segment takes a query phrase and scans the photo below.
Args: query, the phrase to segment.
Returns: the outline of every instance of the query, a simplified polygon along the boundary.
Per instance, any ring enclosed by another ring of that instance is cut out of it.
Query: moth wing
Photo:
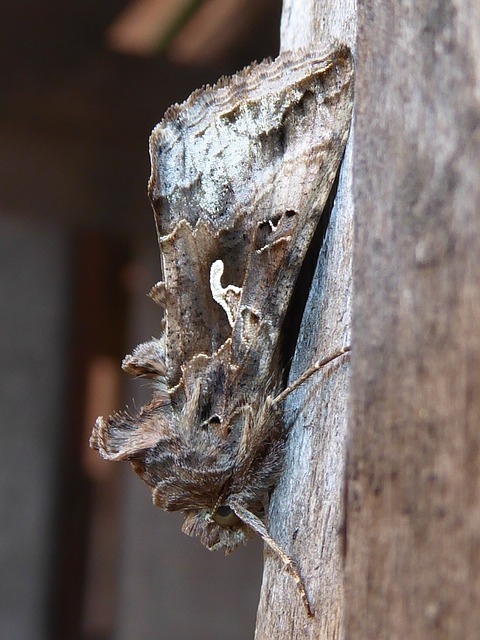
[[[284,52],[275,61],[252,66],[233,77],[194,93],[183,105],[172,107],[152,134],[150,145],[152,164],[149,193],[154,209],[162,256],[166,296],[166,363],[170,385],[175,385],[181,376],[180,363],[189,361],[198,353],[214,354],[232,335],[233,362],[246,357],[245,375],[250,376],[257,369],[268,365],[277,346],[279,331],[300,267],[333,183],[347,139],[351,114],[353,66],[351,55],[346,47],[338,46],[323,52]],[[240,302],[233,321],[213,299],[210,275],[211,266],[220,260],[223,264],[222,284],[240,290]]]

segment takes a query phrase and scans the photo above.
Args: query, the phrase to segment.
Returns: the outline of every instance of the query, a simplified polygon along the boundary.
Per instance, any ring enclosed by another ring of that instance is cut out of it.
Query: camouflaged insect
[[[348,136],[352,110],[353,68],[351,53],[340,44],[326,51],[283,52],[277,59],[249,67],[236,75],[193,93],[185,103],[171,107],[150,137],[152,170],[148,191],[154,210],[162,261],[162,281],[153,288],[150,296],[165,309],[163,336],[138,346],[123,362],[124,371],[152,380],[152,400],[137,413],[119,412],[106,419],[98,417],[90,443],[107,460],[128,460],[151,489],[154,503],[164,510],[184,512],[183,532],[198,536],[205,547],[231,552],[255,531],[277,552],[292,573],[310,615],[310,605],[294,562],[269,535],[265,523],[269,495],[281,474],[287,430],[282,417],[281,331],[300,268],[334,182]]]

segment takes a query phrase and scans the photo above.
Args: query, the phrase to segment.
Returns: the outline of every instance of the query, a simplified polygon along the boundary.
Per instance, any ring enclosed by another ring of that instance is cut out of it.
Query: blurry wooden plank
[[[1,436],[0,505],[0,618],[1,636],[10,640],[43,640],[51,637],[48,608],[51,583],[51,564],[56,551],[52,546],[52,523],[59,479],[57,466],[59,442],[65,427],[63,423],[63,398],[65,390],[65,366],[66,322],[69,310],[68,288],[70,243],[67,235],[56,227],[31,223],[27,226],[2,214],[0,218],[0,350],[2,361],[0,373],[0,403],[2,407]]]
[[[230,53],[241,39],[248,39],[263,16],[273,13],[280,6],[277,0],[132,0],[106,31],[106,41],[112,49],[125,53],[144,56],[154,55],[163,50],[173,61],[192,66],[212,65]]]
[[[106,31],[106,40],[109,46],[118,51],[136,55],[150,55],[162,49],[175,32],[183,23],[186,18],[195,8],[199,4],[199,0],[131,0]]]
[[[256,31],[260,39],[265,39],[264,17],[268,17],[271,26],[273,26],[273,18],[275,8],[280,6],[277,0],[204,0],[198,8],[172,39],[167,49],[168,56],[175,62],[197,66],[210,65],[223,58],[236,46],[239,41],[249,39]],[[258,25],[262,25],[262,31],[258,30]]]
[[[112,358],[120,363],[124,344],[126,297],[121,273],[128,260],[127,244],[113,234],[105,235],[91,232],[78,235],[72,248],[69,287],[70,292],[69,341],[66,347],[68,386],[63,400],[64,426],[58,445],[57,476],[60,482],[57,499],[57,509],[54,535],[55,559],[51,608],[54,625],[53,637],[59,640],[78,637],[85,623],[91,624],[91,616],[86,622],[84,604],[90,600],[86,593],[89,564],[87,559],[99,551],[91,546],[103,540],[94,536],[98,523],[90,524],[98,502],[104,500],[105,491],[98,475],[92,473],[92,467],[85,455],[88,439],[85,422],[89,405],[92,367],[101,355]],[[114,533],[109,547],[114,550],[118,541],[118,527],[114,527],[117,510],[114,493],[107,505],[109,515],[108,530]],[[107,410],[112,404],[110,385],[106,390],[98,389],[97,403],[106,403]],[[108,610],[109,586],[107,582],[103,585],[104,607]],[[104,482],[108,487],[110,478],[107,474]]]
[[[112,355],[99,354],[93,356],[87,366],[82,456],[83,467],[92,484],[86,564],[81,631],[85,638],[106,638],[111,636],[115,623],[117,597],[118,553],[120,538],[119,519],[120,469],[102,459],[89,446],[89,442],[92,426],[98,416],[111,413],[117,409],[121,402],[119,358]]]

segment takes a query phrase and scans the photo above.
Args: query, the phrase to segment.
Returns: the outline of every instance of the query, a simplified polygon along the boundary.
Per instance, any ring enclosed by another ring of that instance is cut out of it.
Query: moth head
[[[181,511],[186,519],[182,529],[188,535],[198,537],[203,545],[210,549],[222,549],[228,554],[253,536],[252,530],[235,511],[233,502],[239,501],[258,518],[264,517],[269,491],[272,485],[271,474],[272,464],[261,464],[270,460],[270,456],[255,459],[253,464],[246,460],[239,466],[239,459],[229,444],[222,449],[217,442],[215,447],[196,447],[192,442],[188,447],[172,438],[146,452],[139,459],[132,461],[135,469],[151,487],[153,501],[156,506],[166,511]]]
[[[246,543],[248,539],[252,537],[253,533],[252,529],[236,514],[232,507],[227,504],[220,504],[211,509],[201,509],[194,511],[186,512],[182,531],[188,535],[194,536],[198,536],[203,545],[212,550],[224,550],[225,554],[229,554],[242,544]]]
[[[240,519],[229,505],[220,505],[211,515],[212,520],[217,523],[220,527],[224,528],[229,529],[238,525],[241,521]]]

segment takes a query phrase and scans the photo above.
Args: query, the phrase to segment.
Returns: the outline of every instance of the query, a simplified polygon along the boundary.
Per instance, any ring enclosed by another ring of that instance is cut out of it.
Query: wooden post
[[[419,0],[414,3],[403,0],[365,1],[359,6],[359,37],[357,45],[354,181],[356,228],[354,279],[352,382],[353,406],[349,453],[346,577],[348,604],[347,637],[357,640],[476,639],[480,633],[480,104],[480,5],[473,0]]]
[[[285,472],[271,500],[269,527],[273,535],[295,559],[306,586],[315,614],[314,619],[308,619],[292,580],[276,557],[266,550],[264,576],[256,629],[256,640],[275,638],[313,638],[317,640],[341,637],[343,626],[343,492],[345,472],[345,444],[347,421],[348,362],[336,364],[313,377],[289,398],[286,404],[287,418],[294,421],[290,434]],[[328,355],[350,340],[352,214],[351,185],[351,145],[348,145],[335,202],[304,317],[290,379],[295,379],[316,359]],[[325,45],[335,39],[345,42],[353,48],[355,32],[355,1],[323,0],[284,0],[281,33],[281,50]]]

